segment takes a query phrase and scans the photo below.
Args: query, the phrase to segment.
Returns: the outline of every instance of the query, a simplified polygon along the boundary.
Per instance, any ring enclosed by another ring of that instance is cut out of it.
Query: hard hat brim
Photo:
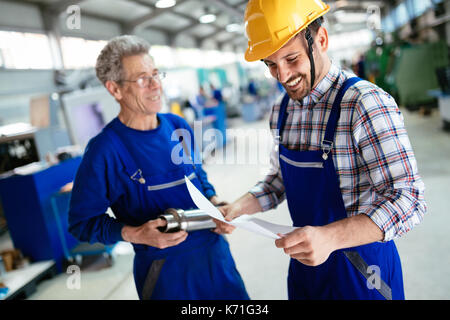
[[[326,8],[316,16],[309,22],[300,28],[291,35],[284,40],[279,42],[278,44],[272,44],[270,50],[264,50],[250,51],[250,47],[248,45],[245,52],[244,57],[246,61],[251,62],[257,61],[265,58],[271,55],[277,51],[281,48],[300,32],[305,29],[315,20],[319,18],[325,14],[330,10],[330,6],[326,5]]]

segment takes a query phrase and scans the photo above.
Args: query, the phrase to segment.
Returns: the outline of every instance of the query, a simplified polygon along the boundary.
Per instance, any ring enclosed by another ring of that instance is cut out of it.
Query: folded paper
[[[204,196],[192,183],[185,175],[185,179],[188,190],[193,201],[199,209],[203,211],[207,214],[216,219],[231,225],[274,239],[279,239],[278,234],[285,234],[293,231],[295,227],[280,225],[268,222],[261,219],[255,218],[245,214],[235,219],[230,222],[225,220],[221,212],[207,199]]]

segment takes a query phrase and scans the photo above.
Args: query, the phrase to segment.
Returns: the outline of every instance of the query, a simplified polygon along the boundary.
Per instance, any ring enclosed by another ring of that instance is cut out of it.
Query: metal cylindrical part
[[[193,210],[183,211],[183,217],[181,225],[181,229],[187,231],[191,231],[198,230],[215,228],[216,224],[210,216],[203,211],[198,209]]]
[[[187,232],[191,231],[207,229],[215,228],[216,225],[211,217],[207,214],[201,210],[197,209],[189,210],[185,211],[181,209],[176,209],[170,208],[165,211],[164,214],[158,217],[167,221],[167,226],[158,228],[162,232],[175,232],[181,230],[187,231]]]
[[[158,218],[160,218],[166,221],[167,222],[166,226],[157,228],[162,232],[175,232],[181,230],[180,227],[181,227],[180,222],[180,217],[178,213],[178,210],[171,208],[166,210],[164,214],[159,216]]]

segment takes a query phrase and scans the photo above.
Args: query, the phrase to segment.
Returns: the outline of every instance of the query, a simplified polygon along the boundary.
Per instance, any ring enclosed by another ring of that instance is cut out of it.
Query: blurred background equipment
[[[448,54],[448,45],[444,42],[430,43],[418,44],[411,46],[402,48],[400,55],[397,61],[397,68],[395,75],[396,86],[398,89],[399,103],[410,109],[417,109],[421,106],[433,105],[436,106],[435,98],[430,96],[428,93],[429,90],[439,88],[439,83],[436,74],[436,69],[449,65]]]

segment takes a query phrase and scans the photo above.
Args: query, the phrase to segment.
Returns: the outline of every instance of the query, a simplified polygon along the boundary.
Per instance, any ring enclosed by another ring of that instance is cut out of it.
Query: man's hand
[[[246,193],[240,198],[231,204],[227,204],[222,206],[218,208],[224,217],[226,221],[231,221],[236,218],[243,214],[252,214],[258,212],[262,210],[260,205],[256,198],[250,193]],[[215,220],[219,233],[231,233],[235,227],[233,226],[217,220]]]
[[[363,245],[377,241],[382,241],[384,238],[384,233],[369,217],[363,214],[358,215],[346,218],[336,221],[324,226],[306,226],[295,230],[285,235],[278,235],[283,238],[275,240],[275,245],[279,248],[283,248],[286,254],[306,265],[311,266],[316,266],[321,264],[326,261],[331,253],[336,250]]]
[[[231,204],[228,204],[219,208],[225,219],[225,220],[230,221],[244,214],[252,214],[263,211],[257,199],[250,193],[247,193],[235,201]]]
[[[122,238],[126,241],[137,244],[143,244],[161,249],[177,245],[185,240],[188,234],[186,231],[180,231],[173,233],[163,233],[156,228],[160,227],[165,226],[167,222],[162,219],[158,218],[158,219],[148,221],[142,225],[137,227],[125,226],[122,229]]]
[[[218,208],[220,210],[226,221],[231,221],[236,218],[243,214],[242,209],[240,204],[235,202],[235,203],[225,205]]]
[[[221,221],[216,219],[213,219],[216,224],[216,228],[212,230],[214,232],[220,234],[231,234],[234,230],[236,227],[227,223]]]
[[[331,253],[335,250],[331,244],[332,242],[325,228],[321,227],[317,227],[305,226],[306,227],[299,228],[285,235],[279,235],[283,238],[275,240],[275,245],[279,248],[283,248],[285,253],[289,255],[303,264],[310,266],[317,266],[325,262]]]
[[[212,230],[212,231],[219,234],[230,234],[234,231],[235,227],[229,224],[228,224],[216,219],[213,219],[217,227]],[[209,199],[212,204],[216,206],[222,206],[228,205],[228,203],[224,201],[219,200],[218,196],[214,196]],[[220,207],[218,208],[220,211]]]

